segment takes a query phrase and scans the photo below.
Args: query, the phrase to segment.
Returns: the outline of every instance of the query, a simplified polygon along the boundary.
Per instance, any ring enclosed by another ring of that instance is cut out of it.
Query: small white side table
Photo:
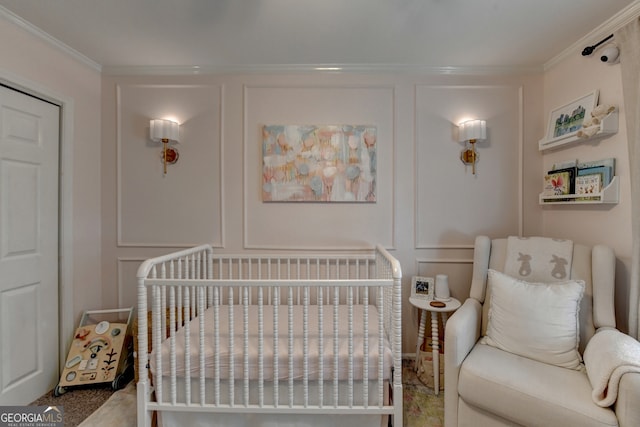
[[[415,365],[417,370],[420,346],[424,339],[426,326],[427,312],[431,312],[432,342],[432,354],[434,382],[434,393],[439,396],[440,383],[439,358],[439,343],[438,320],[438,313],[441,313],[443,325],[446,325],[448,313],[453,312],[461,306],[461,302],[453,297],[448,301],[440,301],[446,304],[444,307],[435,307],[430,305],[431,300],[422,299],[414,297],[410,297],[410,303],[421,310],[421,319],[418,334],[418,340],[416,346],[416,358]]]

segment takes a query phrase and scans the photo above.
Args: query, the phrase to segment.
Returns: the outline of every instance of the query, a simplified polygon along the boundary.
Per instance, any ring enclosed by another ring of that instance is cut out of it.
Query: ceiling
[[[381,68],[404,67],[408,69],[431,67],[539,68],[629,6],[635,7],[636,0],[263,0],[0,0],[0,12],[30,28],[35,27],[94,62],[102,69],[146,67],[186,67],[208,69],[312,68],[321,66]]]

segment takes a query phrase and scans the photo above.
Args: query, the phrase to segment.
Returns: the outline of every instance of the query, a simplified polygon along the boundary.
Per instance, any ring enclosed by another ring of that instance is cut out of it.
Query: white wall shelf
[[[617,176],[614,176],[611,182],[599,193],[587,196],[574,194],[556,195],[549,195],[539,194],[539,204],[542,205],[560,204],[565,205],[592,204],[617,204],[619,201],[619,181]]]
[[[616,110],[603,118],[600,124],[600,129],[592,136],[588,138],[581,138],[575,135],[562,139],[549,141],[547,138],[539,140],[539,151],[555,149],[569,145],[580,143],[597,141],[612,135],[618,132],[618,111]]]

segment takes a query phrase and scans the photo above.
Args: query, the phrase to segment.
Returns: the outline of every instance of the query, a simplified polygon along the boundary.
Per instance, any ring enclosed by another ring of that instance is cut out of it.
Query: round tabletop
[[[461,302],[455,298],[451,298],[446,301],[437,299],[433,300],[429,300],[422,298],[414,297],[410,297],[409,300],[411,304],[418,308],[429,311],[438,312],[449,312],[454,311],[461,306]],[[434,301],[445,303],[445,307],[435,307],[429,304]]]

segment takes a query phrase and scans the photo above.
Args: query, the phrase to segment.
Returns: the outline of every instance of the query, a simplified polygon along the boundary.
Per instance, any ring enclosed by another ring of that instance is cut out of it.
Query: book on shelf
[[[556,196],[561,195],[570,194],[570,173],[567,171],[560,172],[547,174],[544,178],[544,188],[543,195],[548,196]]]
[[[577,165],[578,169],[597,167],[603,166],[610,167],[613,171],[615,168],[615,158],[606,158],[600,160],[584,162],[578,162]]]
[[[577,168],[577,176],[599,175],[601,188],[600,191],[611,183],[611,181],[615,175],[615,158],[608,158],[597,161],[586,162],[578,163]]]
[[[589,174],[576,177],[576,193],[574,194],[585,197],[577,197],[575,201],[594,200],[599,199],[599,193],[603,190],[602,179],[602,174],[598,173]]]
[[[552,170],[556,170],[570,168],[577,167],[578,163],[578,159],[574,159],[576,160],[568,160],[557,163],[554,163],[551,169]]]
[[[567,166],[562,168],[554,169],[548,171],[547,176],[553,176],[554,174],[567,173],[566,178],[568,186],[568,193],[561,193],[564,194],[575,194],[575,178],[577,174],[577,168],[574,164],[574,166]]]

